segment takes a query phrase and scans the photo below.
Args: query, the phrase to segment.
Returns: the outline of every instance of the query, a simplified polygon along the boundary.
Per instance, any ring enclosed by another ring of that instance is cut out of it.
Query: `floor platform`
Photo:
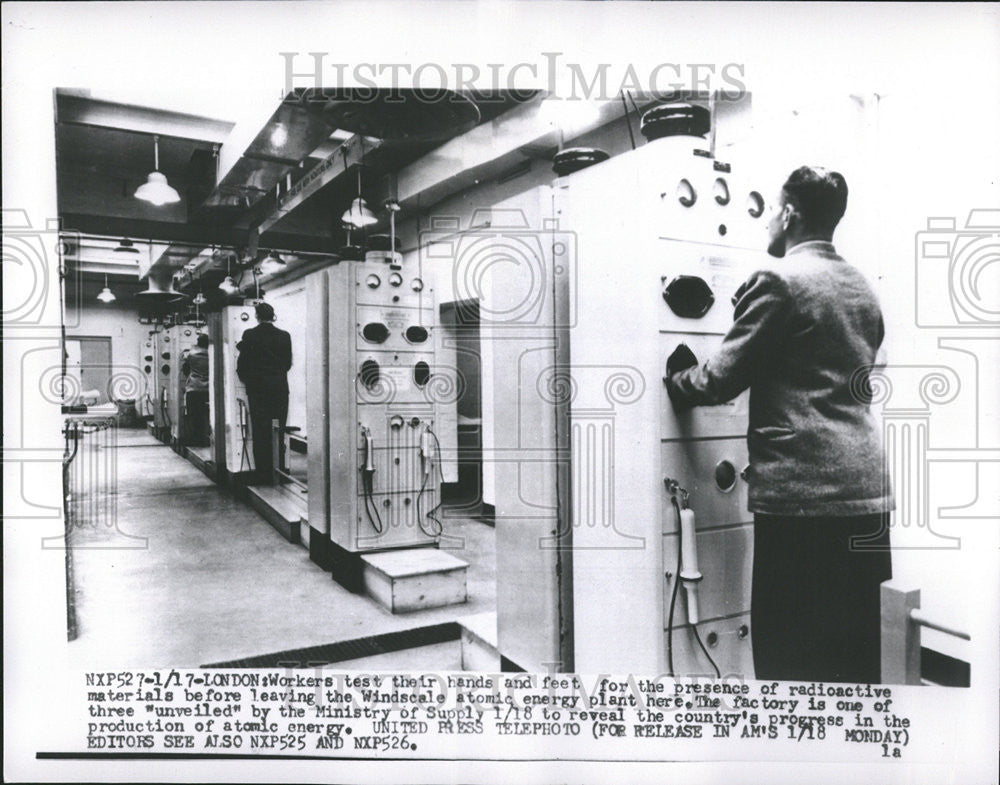
[[[430,547],[405,549],[362,555],[362,579],[367,593],[392,613],[401,613],[463,603],[467,600],[466,574],[468,563],[446,552]]]
[[[248,486],[246,490],[248,503],[288,541],[295,544],[300,543],[300,535],[303,524],[308,525],[308,503],[303,494],[284,485],[276,486]]]

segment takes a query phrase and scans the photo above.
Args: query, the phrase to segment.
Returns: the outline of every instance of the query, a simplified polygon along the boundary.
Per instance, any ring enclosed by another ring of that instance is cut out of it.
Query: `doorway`
[[[98,405],[108,403],[111,376],[112,356],[111,338],[102,336],[76,336],[66,338],[65,344],[66,362],[66,375],[71,380],[66,390],[73,390],[75,384],[78,391],[77,400],[64,402],[68,404],[85,402]],[[93,394],[97,395],[96,401]]]
[[[479,517],[483,512],[483,434],[482,403],[482,361],[480,339],[480,309],[478,300],[463,300],[442,304],[440,308],[440,323],[444,331],[445,353],[453,351],[454,364],[459,380],[459,396],[456,402],[457,418],[457,481],[444,483],[442,489],[443,499],[453,508],[460,508],[464,514]]]

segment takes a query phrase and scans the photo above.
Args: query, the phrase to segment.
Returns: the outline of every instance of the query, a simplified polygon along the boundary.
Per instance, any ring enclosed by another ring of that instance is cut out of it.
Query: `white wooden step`
[[[307,514],[307,509],[297,495],[283,486],[247,486],[247,498],[251,506],[255,509],[289,542],[297,543],[300,537],[301,521]]]
[[[452,555],[434,548],[413,548],[362,555],[364,587],[370,596],[393,613],[397,613],[463,603],[467,601],[467,574],[468,563]]]

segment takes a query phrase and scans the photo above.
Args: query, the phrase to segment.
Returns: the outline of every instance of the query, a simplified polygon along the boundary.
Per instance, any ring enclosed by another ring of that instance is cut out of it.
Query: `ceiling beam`
[[[191,245],[211,246],[246,247],[248,230],[211,224],[194,224],[178,222],[166,222],[79,213],[61,213],[63,231],[77,231],[89,234],[133,238],[138,243],[146,241],[142,238],[151,238],[168,243],[187,243]],[[330,252],[331,236],[306,235],[272,232],[269,236],[269,246],[309,252]]]
[[[97,127],[221,144],[228,138],[235,124],[229,122],[180,113],[118,103],[58,92],[56,98],[56,119],[58,123]]]
[[[329,184],[348,176],[352,167],[361,165],[364,155],[370,154],[381,145],[381,141],[355,135],[334,150],[320,163],[315,166],[281,198],[272,214],[266,217],[258,226],[260,235],[268,232],[285,216]]]

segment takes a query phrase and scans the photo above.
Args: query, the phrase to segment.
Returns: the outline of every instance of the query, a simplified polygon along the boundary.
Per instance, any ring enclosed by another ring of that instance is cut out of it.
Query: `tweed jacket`
[[[880,513],[893,509],[894,504],[883,455],[880,430],[870,410],[869,369],[873,366],[885,332],[878,300],[865,278],[837,254],[831,242],[810,241],[791,248],[785,257],[753,273],[736,292],[734,321],[717,354],[667,380],[669,396],[677,408],[724,403],[750,388],[748,442],[750,463],[744,475],[749,485],[749,509],[754,512],[787,516],[844,516]]]

